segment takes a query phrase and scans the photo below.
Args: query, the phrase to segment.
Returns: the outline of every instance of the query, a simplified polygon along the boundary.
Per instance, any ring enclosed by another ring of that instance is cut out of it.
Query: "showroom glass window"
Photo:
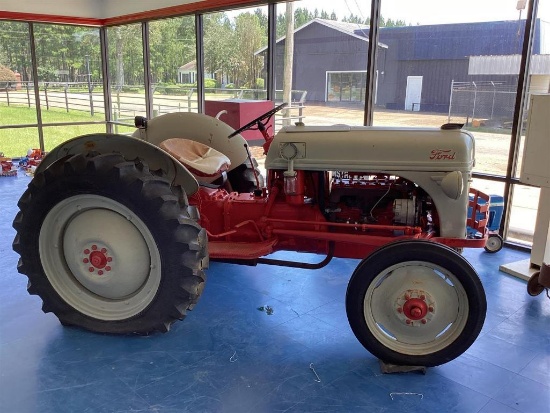
[[[9,157],[18,157],[24,155],[29,148],[39,148],[39,140],[36,126],[37,120],[29,33],[29,27],[27,23],[4,21],[0,21],[0,127],[22,125],[33,125],[25,128],[0,128],[0,151]]]
[[[133,120],[135,116],[146,116],[143,51],[142,24],[131,24],[107,28],[108,50],[108,63],[110,90],[112,105],[111,118],[114,123],[114,133],[133,132]]]
[[[149,23],[149,32],[151,83],[153,106],[153,116],[174,112],[197,112],[198,108],[196,57],[196,47],[195,20],[193,16],[157,20]]]
[[[282,3],[277,4],[277,39],[275,51],[275,80],[276,96],[278,100],[288,102],[292,108],[285,115],[285,124],[292,124],[301,120],[307,124],[324,125],[343,123],[354,125],[363,125],[366,79],[368,39],[368,26],[370,19],[370,2],[337,2],[302,0],[290,4]],[[379,49],[384,49],[384,45],[379,44]]]

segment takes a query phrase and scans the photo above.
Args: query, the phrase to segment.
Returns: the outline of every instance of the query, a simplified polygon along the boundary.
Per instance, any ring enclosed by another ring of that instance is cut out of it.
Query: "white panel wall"
[[[102,18],[102,9],[101,4],[104,0],[50,0],[32,1],[10,0],[3,0],[0,4],[0,10],[4,11],[25,13],[42,14],[67,16],[76,17]]]
[[[134,1],[120,0],[116,1],[110,0],[95,0],[96,3],[102,3],[103,14],[102,18],[108,18],[125,15],[146,11],[192,3],[204,2],[206,0],[132,0]]]
[[[135,0],[131,1],[125,0],[50,0],[32,1],[10,0],[1,0],[0,5],[0,11],[64,16],[103,19],[174,6],[205,1],[206,0]]]

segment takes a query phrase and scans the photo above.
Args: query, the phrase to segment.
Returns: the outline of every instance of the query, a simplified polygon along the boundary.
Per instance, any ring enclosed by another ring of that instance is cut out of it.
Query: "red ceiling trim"
[[[97,26],[110,26],[168,17],[220,9],[234,6],[237,7],[241,6],[262,5],[269,1],[239,0],[207,0],[193,3],[146,11],[104,19],[42,14],[0,11],[0,20],[12,20],[34,22]]]
[[[232,6],[259,5],[267,1],[239,0],[207,0],[205,1],[199,1],[194,3],[186,4],[136,13],[106,19],[105,24],[110,26],[113,25],[125,24],[140,21],[148,20],[194,13],[215,10]]]

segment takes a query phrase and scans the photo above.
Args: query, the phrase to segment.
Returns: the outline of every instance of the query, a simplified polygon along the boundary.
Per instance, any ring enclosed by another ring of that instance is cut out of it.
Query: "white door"
[[[405,110],[414,111],[419,111],[420,109],[423,76],[408,76],[407,79],[406,95],[405,102]]]

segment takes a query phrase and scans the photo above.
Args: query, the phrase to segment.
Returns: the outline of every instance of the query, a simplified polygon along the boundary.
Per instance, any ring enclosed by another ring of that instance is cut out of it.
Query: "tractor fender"
[[[37,168],[35,172],[42,172],[58,160],[71,155],[91,153],[98,154],[117,153],[123,155],[125,159],[133,160],[139,157],[146,162],[151,170],[156,170],[161,169],[166,173],[166,177],[174,184],[179,185],[185,190],[186,194],[191,195],[197,191],[199,186],[197,181],[187,168],[165,151],[151,143],[145,141],[131,136],[102,133],[97,133],[76,137],[65,142],[59,145],[46,155]]]
[[[204,114],[191,112],[178,112],[161,115],[147,121],[147,126],[134,131],[133,136],[144,140],[157,146],[159,146],[162,141],[173,138],[182,138],[202,143],[226,155],[230,160],[231,165],[230,170],[236,168],[247,160],[247,153],[245,149],[246,141],[240,134],[228,139],[228,136],[235,131],[231,126],[216,118]]]

